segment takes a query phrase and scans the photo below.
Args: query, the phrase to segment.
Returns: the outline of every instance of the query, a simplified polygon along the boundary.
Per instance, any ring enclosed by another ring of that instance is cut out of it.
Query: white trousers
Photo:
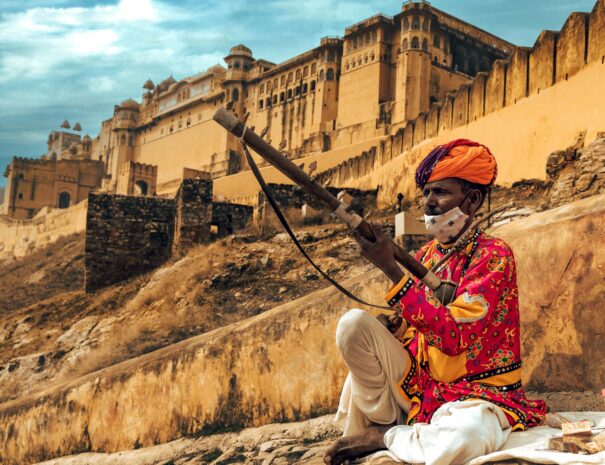
[[[336,342],[350,371],[345,381],[335,421],[341,425],[345,436],[358,434],[372,424],[396,424],[385,435],[385,444],[393,458],[410,463],[425,463],[429,465],[457,465],[465,463],[476,457],[493,452],[501,448],[510,434],[510,426],[503,412],[494,405],[484,401],[473,401],[446,403],[434,413],[430,424],[418,423],[412,426],[403,425],[404,415],[410,407],[397,390],[397,385],[401,380],[410,361],[408,353],[397,339],[375,318],[365,311],[354,308],[341,317],[337,327]]]

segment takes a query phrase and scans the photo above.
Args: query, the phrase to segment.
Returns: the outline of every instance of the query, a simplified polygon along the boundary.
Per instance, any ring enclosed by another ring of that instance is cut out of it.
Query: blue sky
[[[81,1],[73,0],[0,0],[0,163],[1,175],[13,155],[37,157],[46,151],[46,136],[66,118],[73,124],[79,120],[84,132],[96,137],[102,120],[111,116],[114,104],[131,97],[140,99],[142,83],[149,77],[156,83],[172,73],[177,80],[219,63],[232,45],[242,42],[252,49],[255,57],[280,62],[318,45],[320,37],[344,34],[344,28],[379,12],[389,15],[397,14],[402,1],[384,0],[268,0],[261,2],[238,0],[182,0],[178,1],[158,0]],[[542,29],[560,29],[570,11],[591,11],[596,0],[432,0],[434,6],[518,45],[531,46]],[[7,180],[0,176],[0,187]]]

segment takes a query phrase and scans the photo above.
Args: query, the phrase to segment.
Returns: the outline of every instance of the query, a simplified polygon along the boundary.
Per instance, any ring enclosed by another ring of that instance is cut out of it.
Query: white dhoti
[[[410,406],[398,392],[398,386],[410,362],[408,353],[397,339],[375,318],[364,310],[354,309],[342,316],[338,324],[336,336],[337,344],[350,371],[345,381],[335,421],[342,425],[345,436],[357,434],[373,424],[396,425],[385,434],[385,444],[393,458],[410,463],[424,463],[428,465],[463,464],[476,457],[499,450],[507,439],[511,429],[504,413],[494,405],[484,401],[451,402],[443,405],[434,413],[430,424],[418,423],[412,426],[403,425],[404,416]]]

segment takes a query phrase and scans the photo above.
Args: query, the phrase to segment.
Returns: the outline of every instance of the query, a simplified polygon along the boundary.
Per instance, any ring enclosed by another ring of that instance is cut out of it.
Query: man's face
[[[461,183],[453,178],[448,178],[441,180],[427,183],[422,190],[424,206],[424,213],[431,216],[440,215],[458,206],[459,206],[464,213],[469,214],[468,207],[460,204],[465,200],[466,195],[463,191]]]

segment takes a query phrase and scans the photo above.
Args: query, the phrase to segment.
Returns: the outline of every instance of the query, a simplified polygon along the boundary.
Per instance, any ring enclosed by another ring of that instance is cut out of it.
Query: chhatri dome
[[[122,101],[120,105],[121,108],[133,109],[137,110],[139,109],[139,105],[135,100],[131,99],[127,99],[127,100]]]
[[[252,50],[243,44],[238,44],[230,49],[229,54],[229,56],[248,56],[246,57],[252,58]]]

